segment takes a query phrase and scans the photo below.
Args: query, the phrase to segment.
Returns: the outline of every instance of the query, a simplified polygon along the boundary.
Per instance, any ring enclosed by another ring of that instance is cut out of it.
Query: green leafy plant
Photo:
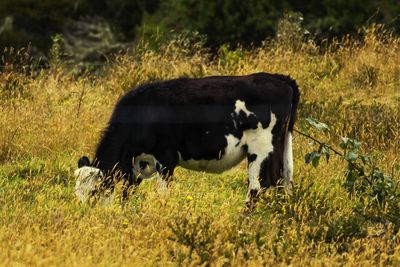
[[[320,160],[321,157],[325,157],[327,162],[329,162],[330,157],[331,153],[331,147],[325,143],[319,141],[313,138],[309,135],[309,130],[306,126],[310,126],[314,128],[319,131],[327,132],[331,131],[328,125],[311,118],[307,118],[301,121],[301,125],[303,132],[298,132],[305,136],[311,139],[312,139],[313,143],[312,144],[316,143],[319,145],[318,148],[305,155],[305,162],[307,163],[311,163],[314,167],[318,167]]]
[[[301,126],[303,131],[298,133],[312,140],[311,146],[315,149],[305,155],[305,163],[311,163],[313,167],[318,167],[320,159],[324,157],[328,163],[332,152],[338,156],[343,160],[347,162],[347,168],[345,174],[345,180],[343,184],[347,191],[360,197],[381,210],[391,201],[400,201],[400,193],[398,190],[398,183],[395,182],[392,176],[385,174],[376,164],[374,158],[370,155],[364,154],[360,151],[361,145],[360,141],[346,137],[342,137],[339,146],[340,150],[322,141],[318,140],[310,135],[310,128],[318,132],[329,133],[329,128],[326,124],[311,118],[302,119]]]

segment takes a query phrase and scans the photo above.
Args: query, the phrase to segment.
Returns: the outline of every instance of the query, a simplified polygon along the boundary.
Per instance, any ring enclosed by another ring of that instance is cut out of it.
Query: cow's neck
[[[113,135],[106,132],[102,138],[97,148],[94,164],[99,168],[105,172],[110,172],[116,168],[120,168],[122,162],[121,153],[123,141],[119,140],[114,140]]]

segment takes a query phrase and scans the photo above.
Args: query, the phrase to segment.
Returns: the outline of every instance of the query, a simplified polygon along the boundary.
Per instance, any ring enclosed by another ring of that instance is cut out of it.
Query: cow
[[[125,184],[123,197],[126,198],[130,187],[139,185],[143,180],[156,175],[163,186],[167,186],[172,179],[174,169],[178,166],[191,170],[220,173],[233,167],[247,157],[248,165],[248,186],[245,203],[251,203],[260,191],[282,182],[285,187],[290,188],[293,175],[292,135],[300,94],[299,89],[295,81],[288,76],[268,73],[256,73],[244,76],[213,76],[201,78],[182,78],[145,84],[127,92],[118,102],[104,131],[92,162],[85,156],[80,159],[75,174],[78,178],[75,192],[83,202],[89,195],[94,194],[101,188],[113,190],[115,176],[122,177]]]

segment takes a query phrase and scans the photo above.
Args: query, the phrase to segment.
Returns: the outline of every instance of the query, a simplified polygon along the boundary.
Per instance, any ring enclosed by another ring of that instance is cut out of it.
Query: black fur
[[[86,156],[84,156],[80,158],[78,162],[78,168],[80,168],[86,166],[90,166],[90,161],[88,157]]]
[[[266,160],[263,164],[262,186],[269,186],[275,184],[282,171],[283,144],[285,133],[293,129],[297,106],[299,99],[299,91],[295,81],[284,75],[261,73],[245,76],[216,76],[201,78],[182,78],[143,85],[126,93],[116,104],[113,114],[97,148],[95,159],[92,164],[108,174],[118,171],[127,182],[127,187],[139,184],[141,180],[136,180],[131,176],[132,158],[144,153],[153,155],[162,166],[162,174],[167,178],[172,175],[174,169],[179,163],[179,153],[184,160],[192,159],[201,160],[219,159],[227,144],[225,135],[231,134],[240,139],[246,129],[255,129],[260,122],[264,128],[269,126],[272,111],[278,119],[273,130],[273,139],[274,151],[271,156],[271,160]],[[248,116],[242,111],[238,114],[234,113],[235,103],[238,100],[244,101],[248,110],[256,114]],[[256,156],[249,155],[249,160],[255,160]],[[243,146],[244,152],[248,147]]]

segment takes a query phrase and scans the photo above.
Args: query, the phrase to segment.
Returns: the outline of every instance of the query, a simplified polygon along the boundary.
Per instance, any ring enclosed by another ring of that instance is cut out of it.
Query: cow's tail
[[[300,92],[297,83],[293,80],[289,78],[289,83],[292,89],[292,104],[291,109],[289,122],[288,129],[289,132],[293,132],[293,130],[297,114],[297,110],[300,97]]]
[[[293,178],[293,157],[292,138],[292,134],[297,114],[297,109],[300,97],[300,94],[298,86],[295,81],[289,78],[289,83],[292,89],[292,101],[290,114],[287,131],[286,132],[284,148],[283,163],[283,168],[284,184],[288,191],[290,192]]]

